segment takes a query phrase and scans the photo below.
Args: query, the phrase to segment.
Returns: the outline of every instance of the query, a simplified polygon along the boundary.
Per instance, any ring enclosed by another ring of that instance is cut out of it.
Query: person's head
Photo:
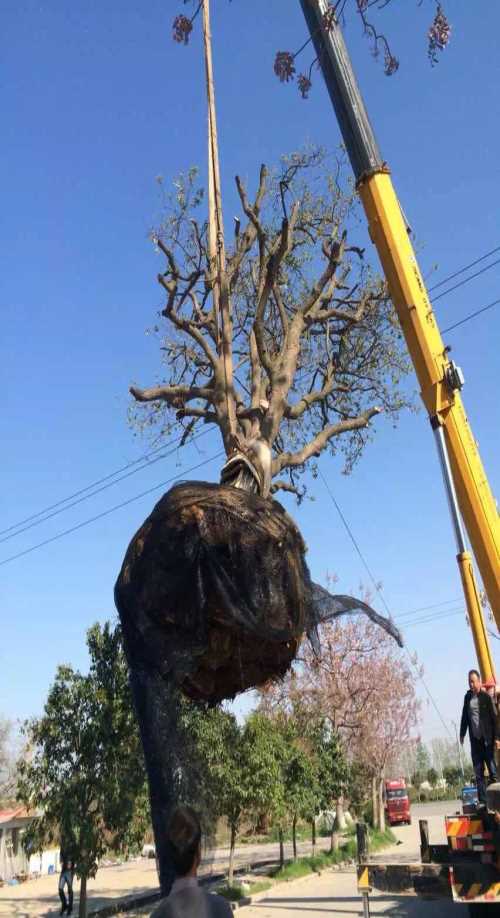
[[[201,859],[201,828],[199,820],[194,810],[187,806],[178,806],[173,810],[168,827],[167,836],[173,863],[178,876],[184,876],[191,873],[195,875]]]
[[[479,693],[481,689],[481,679],[480,675],[478,671],[473,669],[468,672],[468,681],[470,690],[475,694]]]

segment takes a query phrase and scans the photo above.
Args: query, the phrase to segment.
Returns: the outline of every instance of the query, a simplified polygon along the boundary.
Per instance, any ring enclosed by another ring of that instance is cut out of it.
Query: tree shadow
[[[456,905],[452,900],[427,900],[414,896],[379,895],[370,897],[370,914],[374,916],[385,916],[385,918],[466,918],[468,913],[467,906]],[[361,896],[284,897],[270,896],[255,904],[268,910],[296,911],[302,914],[314,913],[339,917],[363,914],[363,905]]]
[[[1,897],[0,902],[0,916],[6,915],[10,918],[52,918],[60,913],[61,905],[56,888],[55,894],[43,895],[21,898],[15,898]],[[87,908],[89,917],[111,905],[115,910],[118,903],[123,904],[123,911],[150,903],[152,912],[159,897],[159,890],[153,890],[149,887],[138,886],[130,889],[126,895],[117,895],[110,891],[100,892],[96,895],[90,895],[87,900]],[[76,889],[75,891],[73,906],[73,916],[78,915],[79,897]]]

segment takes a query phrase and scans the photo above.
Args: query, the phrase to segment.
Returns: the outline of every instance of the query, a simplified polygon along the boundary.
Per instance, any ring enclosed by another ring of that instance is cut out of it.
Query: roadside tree
[[[41,811],[27,829],[23,840],[28,851],[41,850],[46,843],[59,843],[65,854],[75,862],[77,876],[81,879],[79,917],[85,918],[87,911],[86,889],[88,878],[96,875],[99,860],[107,849],[126,851],[142,842],[148,821],[148,811],[143,756],[129,691],[127,666],[123,655],[120,630],[107,623],[103,626],[96,624],[88,631],[87,642],[91,661],[88,675],[84,675],[68,666],[59,666],[41,717],[27,722],[25,732],[33,752],[30,760],[19,763],[18,799],[33,812]]]
[[[256,816],[265,810],[269,815],[271,824],[275,825],[278,830],[280,846],[280,866],[284,865],[284,829],[287,819],[287,811],[283,771],[286,760],[286,749],[282,734],[276,730],[272,720],[261,713],[257,711],[250,714],[245,723],[243,731],[243,739],[245,762],[248,776],[251,780],[248,797],[249,810]]]
[[[349,760],[361,764],[371,776],[375,825],[384,825],[383,778],[386,768],[412,740],[412,733],[417,723],[419,706],[416,698],[414,673],[391,639],[370,622],[358,619],[324,624],[321,628],[320,652],[316,653],[310,646],[304,644],[300,664],[281,682],[270,687],[265,694],[267,710],[284,710],[290,712],[299,707],[314,718],[323,717],[341,739]],[[343,800],[340,794],[337,800],[338,828],[343,828]]]

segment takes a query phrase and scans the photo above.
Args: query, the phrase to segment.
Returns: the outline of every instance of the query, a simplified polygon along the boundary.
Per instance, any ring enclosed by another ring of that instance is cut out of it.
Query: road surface
[[[333,871],[289,884],[276,886],[258,906],[250,906],[241,913],[244,918],[300,918],[301,914],[310,918],[359,915],[360,900],[357,894],[354,872]],[[153,892],[158,886],[154,860],[139,859],[119,866],[101,868],[95,879],[88,881],[89,914],[117,899]],[[41,918],[58,915],[60,907],[57,891],[57,877],[51,875],[13,887],[5,886],[0,889],[0,916],[12,918]],[[448,802],[415,806],[412,812],[413,826],[394,828],[399,843],[376,856],[381,861],[407,862],[419,860],[419,841],[418,818],[426,818],[429,822],[431,843],[445,843],[443,815],[452,812],[459,806]],[[386,911],[372,911],[373,915],[402,916],[448,917],[445,903],[423,903],[424,911],[415,911],[419,901],[413,899],[407,907],[414,910],[404,911],[398,898],[374,897],[373,902]],[[278,858],[279,849],[278,844],[239,846],[237,854],[238,865],[245,865],[256,859]],[[217,849],[210,859],[214,871],[219,872],[227,867],[228,849]],[[310,854],[310,843],[301,843],[300,854]],[[76,882],[74,911],[77,915],[78,886]],[[461,918],[462,909],[454,910],[453,918]],[[134,914],[149,914],[150,908]],[[287,845],[286,856],[291,856],[291,848]],[[433,910],[434,905],[440,905],[441,912]],[[328,839],[322,839],[323,844],[328,844]],[[311,904],[306,904],[309,895]]]

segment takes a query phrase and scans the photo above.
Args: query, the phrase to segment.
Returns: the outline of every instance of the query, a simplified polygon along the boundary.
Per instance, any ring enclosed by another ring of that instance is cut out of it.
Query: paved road
[[[452,815],[459,810],[460,804],[458,800],[455,802],[449,801],[416,805],[412,807],[412,826],[405,826],[393,827],[393,832],[397,836],[399,845],[390,849],[390,858],[401,863],[419,862],[420,858],[420,847],[419,820],[424,819],[428,821],[430,843],[435,844],[446,844],[446,839],[444,819],[444,815]],[[386,862],[388,857],[388,851],[386,849],[378,855],[374,855],[372,860]]]
[[[358,918],[363,915],[362,901],[357,891],[355,872],[340,872],[328,871],[319,876],[310,877],[288,884],[281,884],[271,891],[256,904],[245,908],[241,918],[306,918]],[[444,900],[432,901],[424,901],[412,896],[395,896],[373,893],[369,900],[371,916],[387,916],[387,918],[467,918],[467,909]]]
[[[140,859],[120,866],[101,868],[94,880],[89,881],[89,912],[125,896],[151,892],[157,888],[157,879],[154,861],[145,861]],[[44,877],[15,887],[4,887],[0,889],[0,916],[15,918],[42,918],[58,914],[57,877]],[[375,857],[381,861],[407,862],[419,860],[419,841],[418,818],[426,818],[429,822],[431,842],[438,843],[445,841],[443,819],[444,814],[455,811],[455,805],[441,804],[422,805],[413,808],[413,826],[395,828],[399,843]],[[333,883],[338,895],[347,897],[346,905],[357,900],[354,873],[351,875],[335,872],[327,874],[330,880],[314,878],[307,881],[305,889],[314,890],[314,884],[320,884],[322,889],[331,891]],[[237,864],[244,865],[258,858],[278,858],[278,844],[263,845],[240,846],[237,855]],[[228,849],[217,849],[208,861],[216,872],[224,870],[227,864]],[[312,911],[304,903],[296,902],[293,906],[294,918],[298,918],[301,911],[305,915]],[[418,912],[399,912],[392,910],[373,914],[402,915],[416,915]],[[335,915],[358,915],[357,911],[342,911],[337,902]],[[280,890],[292,888],[280,886],[272,897],[280,899],[286,895]],[[310,853],[310,843],[302,843],[299,849],[302,854]],[[267,905],[266,917],[271,918],[270,908],[279,909],[276,903]],[[312,910],[321,913],[324,903],[312,906]],[[286,856],[291,856],[291,848],[287,845]],[[328,839],[321,839],[321,843],[328,846]],[[428,911],[429,918],[438,912]],[[76,894],[74,911],[76,911],[78,897]],[[253,918],[249,911],[248,918]]]

